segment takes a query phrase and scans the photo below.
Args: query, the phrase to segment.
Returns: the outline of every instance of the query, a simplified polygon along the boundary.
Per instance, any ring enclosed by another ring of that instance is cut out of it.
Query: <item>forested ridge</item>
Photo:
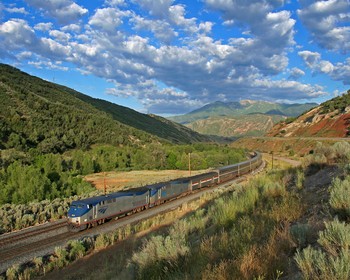
[[[203,169],[237,162],[246,158],[243,150],[236,150],[216,144],[198,143],[200,137],[193,137],[187,130],[185,138],[181,138],[183,134],[176,127],[172,130],[170,121],[165,122],[158,118],[149,116],[155,123],[156,130],[171,136],[169,141],[135,128],[117,121],[124,116],[130,122],[137,119],[137,112],[111,103],[91,98],[63,86],[57,85],[29,75],[7,65],[0,64],[0,206],[7,203],[26,204],[31,202],[88,194],[94,189],[82,179],[84,175],[97,172],[119,170],[154,169],[186,169],[188,165],[188,153],[191,153],[192,169]],[[152,127],[146,120],[144,125]],[[171,142],[183,143],[176,146]],[[179,137],[176,139],[176,130]]]
[[[45,152],[60,152],[77,147],[83,148],[95,143],[116,144],[129,144],[138,140],[148,143],[156,140],[152,135],[177,143],[189,143],[199,141],[209,141],[208,137],[202,136],[186,128],[166,123],[147,115],[139,113],[131,109],[108,102],[90,97],[66,87],[51,83],[24,73],[8,65],[0,64],[0,86],[1,110],[0,145],[7,147],[15,146],[19,148],[33,147],[38,148]]]

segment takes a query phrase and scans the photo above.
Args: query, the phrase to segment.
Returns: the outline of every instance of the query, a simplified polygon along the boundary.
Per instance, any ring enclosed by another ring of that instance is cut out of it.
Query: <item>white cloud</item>
[[[292,68],[289,72],[290,74],[288,78],[288,79],[292,80],[296,80],[305,75],[305,72],[302,70],[296,67]]]
[[[52,30],[49,32],[50,36],[54,37],[57,41],[62,42],[66,42],[70,40],[71,36],[69,33],[67,33],[57,30]]]
[[[43,22],[42,16],[36,25],[20,19],[12,19],[0,24],[0,43],[10,47],[0,50],[0,57],[7,57],[14,53],[18,60],[29,60],[31,65],[45,69],[59,69],[66,70],[66,65],[75,65],[81,73],[101,77],[114,84],[114,88],[107,89],[106,93],[121,96],[131,96],[135,98],[153,113],[183,113],[218,99],[225,100],[237,100],[244,94],[244,98],[269,100],[278,99],[292,100],[311,99],[325,94],[324,88],[318,85],[304,84],[295,80],[306,74],[299,66],[289,70],[289,53],[294,46],[295,22],[290,11],[282,10],[285,1],[273,0],[254,0],[250,1],[236,0],[205,1],[208,8],[220,12],[225,25],[219,26],[221,21],[213,22],[195,18],[188,11],[186,6],[170,0],[149,0],[128,2],[120,0],[106,0],[103,6],[90,11],[90,17],[82,17],[87,11],[73,8],[75,16],[68,14],[66,21],[62,20],[59,12],[74,4],[71,0],[51,0],[47,1],[27,0],[32,5],[39,8],[41,15],[55,17],[61,24]],[[321,59],[320,53],[303,51],[298,54],[314,73],[324,73],[336,80],[349,81],[349,62],[335,63]],[[224,38],[218,36],[217,30],[229,30]],[[289,75],[288,79],[278,81],[278,74]],[[39,31],[48,31],[44,35]]]
[[[81,26],[77,24],[71,24],[64,26],[60,29],[63,31],[77,33],[81,32]]]
[[[105,31],[112,32],[114,32],[118,26],[122,24],[123,22],[122,18],[128,16],[130,13],[126,11],[122,11],[118,9],[114,8],[104,8],[102,9],[97,9],[97,10],[94,15],[90,18],[89,23],[89,24],[100,28]]]
[[[163,20],[148,20],[137,15],[135,15],[131,20],[131,22],[135,24],[134,25],[135,30],[139,31],[142,30],[151,31],[155,36],[157,38],[162,42],[168,44],[177,36],[178,36],[178,33],[174,31],[174,30],[169,23]]]
[[[138,4],[144,9],[148,11],[153,16],[157,18],[165,19],[169,17],[169,10],[174,0],[148,0],[138,1],[134,0],[134,2]]]
[[[50,21],[49,23],[39,23],[34,26],[34,29],[37,30],[44,31],[48,31],[52,29],[53,25]]]
[[[5,12],[6,11],[10,13],[16,13],[23,14],[25,15],[29,13],[24,9],[26,8],[21,7],[23,8],[18,8],[14,7],[12,8],[5,8]]]
[[[80,6],[74,2],[70,0],[44,0],[46,1],[38,0],[25,0],[28,4],[37,8],[41,10],[47,16],[55,18],[58,22],[62,24],[66,24],[75,21],[79,19],[83,16],[88,13],[88,10]]]
[[[311,69],[314,74],[322,73],[328,75],[332,79],[336,81],[341,81],[345,85],[350,85],[350,58],[348,58],[343,62],[339,62],[334,64],[329,61],[323,60],[321,58],[321,54],[314,52],[306,51],[302,51],[297,54],[303,59],[307,66]]]
[[[302,22],[311,33],[313,39],[322,47],[328,49],[348,53],[350,50],[350,29],[349,25],[350,17],[350,2],[347,0],[327,0],[329,1],[302,2],[302,8],[298,10],[298,14]]]
[[[123,6],[125,5],[125,1],[123,0],[106,0],[105,3],[107,5],[113,7]]]
[[[28,51],[24,51],[19,53],[16,55],[16,58],[20,61],[22,60],[31,58],[33,55],[33,53]]]
[[[26,46],[30,48],[37,43],[37,38],[36,38],[34,30],[29,26],[27,22],[21,19],[12,19],[0,25],[0,36],[2,36],[5,44],[7,46],[8,50],[21,48],[22,46]]]
[[[44,68],[47,69],[55,69],[63,71],[67,71],[69,70],[68,67],[61,66],[62,62],[58,61],[59,62],[54,63],[51,61],[42,60],[40,61],[29,61],[28,64],[40,69]]]

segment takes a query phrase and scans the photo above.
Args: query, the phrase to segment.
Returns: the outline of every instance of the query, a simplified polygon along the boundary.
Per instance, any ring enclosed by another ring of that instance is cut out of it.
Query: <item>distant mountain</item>
[[[295,119],[291,118],[288,119],[275,125],[268,134],[269,136],[290,137],[348,137],[350,133],[350,89],[347,93],[325,102]]]
[[[167,121],[161,121],[155,117],[139,113],[133,110],[112,103],[87,96],[64,86],[58,85],[27,74],[13,67],[0,63],[0,149],[14,149],[27,151],[34,148],[44,153],[59,153],[69,149],[80,148],[86,148],[94,144],[131,145],[143,145],[147,143],[163,141],[170,141],[174,143],[189,143],[208,140],[208,136],[202,136],[180,125]]]
[[[216,135],[228,137],[253,136],[263,135],[272,128],[275,123],[292,116],[297,116],[318,105],[316,103],[298,104],[282,104],[263,101],[243,100],[238,102],[229,102],[227,103],[219,101],[206,105],[201,108],[184,115],[171,117],[169,119],[184,125],[200,133],[205,134]]]
[[[281,116],[260,114],[252,114],[234,117],[212,117],[205,119],[201,120],[197,120],[185,125],[194,130],[204,134],[213,135],[217,135],[225,137],[258,136],[263,135],[272,128],[274,124],[281,120]]]

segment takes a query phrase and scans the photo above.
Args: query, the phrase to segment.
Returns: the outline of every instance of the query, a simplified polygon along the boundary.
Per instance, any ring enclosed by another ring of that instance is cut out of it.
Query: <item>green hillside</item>
[[[141,114],[133,110],[104,101],[92,98],[63,86],[57,85],[29,75],[8,65],[0,64],[0,205],[11,203],[15,204],[37,202],[47,199],[68,198],[74,195],[88,195],[95,189],[84,179],[84,175],[98,172],[136,170],[184,169],[188,169],[188,152],[192,157],[192,170],[220,166],[223,162],[232,164],[245,159],[245,151],[202,142],[209,141],[209,137],[200,135],[183,126],[160,117]],[[18,224],[18,229],[25,225]],[[0,234],[2,226],[0,221]]]
[[[21,150],[28,150],[35,147],[41,152],[61,152],[78,147],[84,149],[95,143],[118,145],[126,145],[136,143],[147,143],[158,141],[156,136],[177,143],[189,143],[199,141],[208,141],[207,137],[202,136],[178,125],[174,125],[170,122],[165,123],[147,115],[139,113],[126,107],[119,106],[109,102],[89,97],[66,87],[51,83],[24,73],[17,69],[1,63],[0,68],[0,148],[13,148]]]

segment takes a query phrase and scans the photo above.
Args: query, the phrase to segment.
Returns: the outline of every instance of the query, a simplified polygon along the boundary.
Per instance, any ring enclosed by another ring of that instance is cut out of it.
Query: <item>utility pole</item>
[[[106,175],[104,171],[104,194],[106,197]]]
[[[189,164],[189,176],[191,176],[191,154],[189,151],[188,155],[189,161],[188,166]]]
[[[274,167],[274,155],[273,151],[271,152],[272,156],[272,170]]]

